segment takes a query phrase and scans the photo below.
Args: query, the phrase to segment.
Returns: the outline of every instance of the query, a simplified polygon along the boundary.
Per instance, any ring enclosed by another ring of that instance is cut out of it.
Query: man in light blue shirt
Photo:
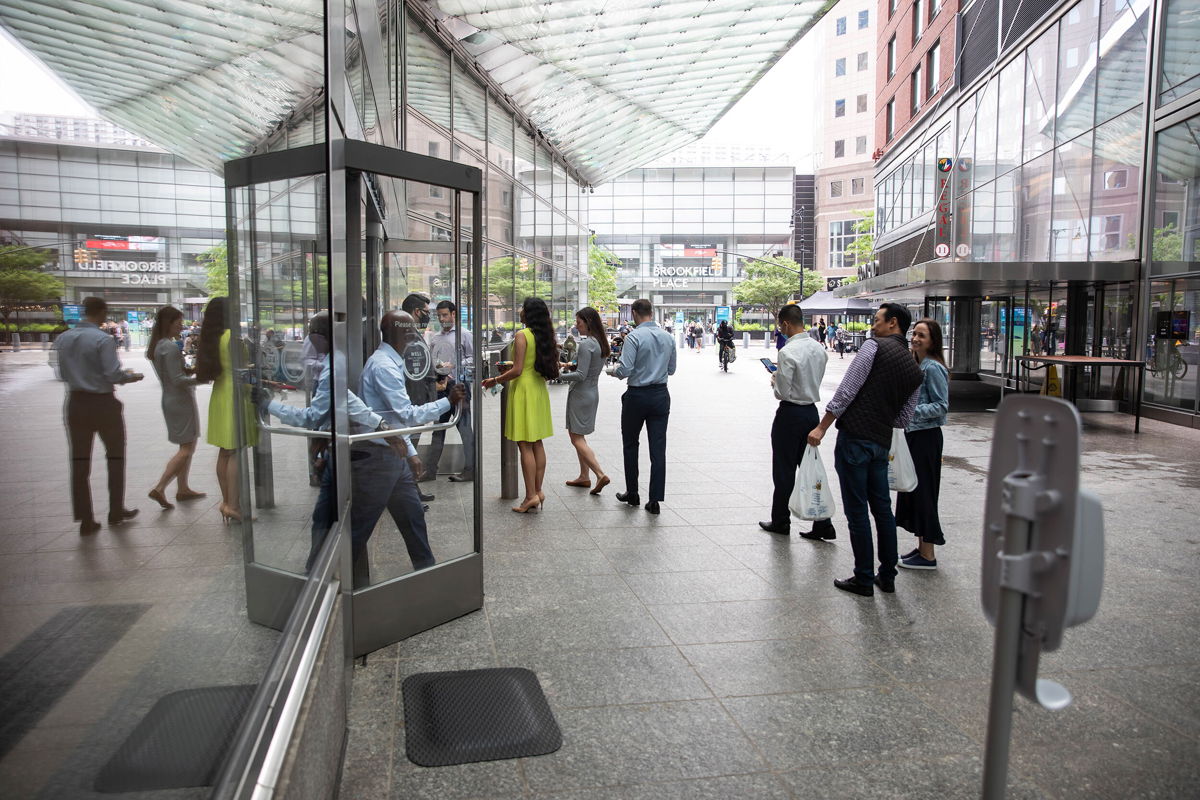
[[[87,297],[82,303],[85,320],[57,338],[56,345],[60,376],[68,387],[64,411],[70,447],[73,518],[81,523],[80,535],[89,535],[99,530],[100,524],[95,520],[89,482],[94,436],[99,435],[104,445],[108,472],[109,508],[108,520],[110,525],[119,524],[135,516],[137,509],[124,509],[125,461],[126,438],[122,405],[114,396],[114,385],[140,381],[144,376],[121,367],[114,338],[100,328],[107,316],[107,304],[101,297]]]
[[[437,304],[436,309],[440,330],[429,335],[429,345],[435,372],[439,379],[439,386],[443,378],[448,385],[436,393],[439,398],[446,398],[451,387],[459,383],[468,388],[474,365],[474,353],[471,332],[459,326],[457,319],[458,313],[456,305],[451,300],[443,300]],[[475,458],[475,441],[468,394],[456,425],[462,443],[463,459],[463,470],[459,475],[450,475],[449,480],[455,482],[474,480]],[[439,430],[432,433],[432,440],[424,470],[426,474],[436,479],[447,431]],[[442,423],[449,421],[450,415],[449,411],[437,422]]]
[[[369,584],[369,560],[366,548],[377,523],[386,508],[405,541],[415,571],[436,564],[428,540],[425,516],[415,476],[407,461],[381,438],[353,446],[354,496],[351,515],[351,530],[355,569],[355,586]],[[382,343],[363,367],[360,385],[363,400],[394,428],[410,428],[430,422],[450,413],[452,406],[462,406],[466,391],[460,383],[452,387],[447,396],[421,405],[412,405],[405,383],[409,377],[402,354],[411,342],[421,337],[419,323],[405,311],[390,311],[381,320]],[[410,457],[417,453],[408,437],[404,438]]]
[[[621,427],[623,443],[626,492],[616,494],[618,500],[635,507],[641,504],[638,489],[639,465],[639,435],[644,424],[648,433],[651,470],[648,501],[644,508],[650,513],[658,515],[665,491],[666,434],[670,410],[670,398],[666,382],[676,369],[676,348],[674,338],[652,321],[653,312],[650,300],[638,299],[631,306],[636,327],[625,336],[619,362],[610,374],[627,380],[629,387],[622,397]]]

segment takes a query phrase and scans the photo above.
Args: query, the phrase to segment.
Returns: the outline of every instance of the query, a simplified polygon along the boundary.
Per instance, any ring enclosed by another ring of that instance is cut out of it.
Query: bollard
[[[764,332],[763,345],[764,349],[770,349],[772,342],[773,336],[771,331]]]
[[[11,336],[12,346],[12,352],[19,352],[21,349],[21,345],[20,334],[14,331]]]
[[[508,384],[501,384],[501,390],[499,394],[500,408],[500,422],[499,426],[500,446],[501,497],[505,499],[515,499],[518,495],[518,448],[516,443],[505,438],[503,433],[507,419],[507,410]],[[503,350],[490,352],[485,377],[499,375],[506,367],[501,368],[500,363],[509,364],[501,361]]]
[[[744,350],[749,349],[750,345],[750,334],[748,331],[744,331],[742,335],[742,346]]]
[[[49,339],[49,334],[43,332],[40,336],[43,351],[48,350],[50,346]]]

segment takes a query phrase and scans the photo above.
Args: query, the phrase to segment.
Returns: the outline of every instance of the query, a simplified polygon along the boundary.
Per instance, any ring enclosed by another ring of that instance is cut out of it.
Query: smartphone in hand
[[[764,357],[759,359],[760,361],[769,373],[775,373],[778,369],[777,365],[768,358]]]

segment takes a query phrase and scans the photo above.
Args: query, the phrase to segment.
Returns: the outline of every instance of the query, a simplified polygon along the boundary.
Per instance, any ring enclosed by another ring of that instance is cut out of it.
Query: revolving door
[[[364,654],[482,607],[479,483],[436,479],[475,464],[481,447],[471,401],[479,396],[472,354],[477,352],[482,176],[477,168],[354,140],[249,157],[227,164],[230,358],[241,397],[238,477],[248,613],[252,621],[281,630],[310,574],[333,562],[344,593],[349,586],[354,655]]]

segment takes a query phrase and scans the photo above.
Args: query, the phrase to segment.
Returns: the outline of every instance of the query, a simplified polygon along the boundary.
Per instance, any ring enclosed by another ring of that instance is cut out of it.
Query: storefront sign
[[[732,311],[730,306],[720,306],[716,308],[715,319],[718,325],[721,321],[732,322]]]
[[[970,194],[973,182],[973,158],[960,158],[954,165],[954,193],[955,201],[954,226],[956,230],[956,254],[961,258],[969,257],[971,252],[971,198]]]
[[[953,234],[951,225],[952,221],[950,179],[953,163],[952,158],[939,158],[937,164],[937,202],[935,212],[935,254],[939,257],[948,257],[951,251]]]
[[[94,260],[76,264],[78,271],[122,272],[122,283],[128,285],[164,285],[168,282],[165,274],[168,270],[168,263],[161,261],[108,260]]]

